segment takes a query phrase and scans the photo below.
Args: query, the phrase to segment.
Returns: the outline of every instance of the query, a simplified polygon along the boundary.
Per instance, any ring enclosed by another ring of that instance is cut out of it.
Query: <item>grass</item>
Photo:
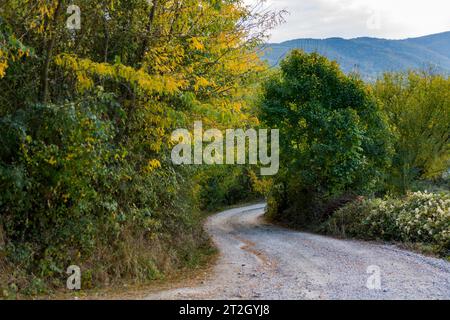
[[[177,270],[173,270],[161,278],[142,283],[135,283],[125,282],[119,283],[106,287],[87,290],[75,291],[62,290],[50,295],[43,295],[35,298],[46,300],[71,300],[75,299],[86,300],[132,300],[143,299],[148,295],[155,292],[166,290],[182,286],[192,286],[197,284],[204,280],[210,273],[218,257],[218,251],[214,246],[210,240],[209,245],[201,248],[194,253],[195,258],[190,260],[184,267]]]
[[[165,235],[161,238],[150,240],[130,232],[125,234],[118,248],[113,248],[106,245],[97,247],[92,259],[81,265],[82,273],[82,286],[83,290],[78,292],[67,291],[65,283],[68,276],[64,273],[55,275],[55,279],[42,279],[36,275],[32,274],[24,267],[7,261],[0,249],[0,299],[39,299],[106,298],[110,295],[122,294],[126,296],[127,291],[133,292],[154,290],[177,282],[196,278],[197,274],[202,275],[216,259],[217,251],[209,237],[204,230],[203,225],[208,213],[197,214],[197,222],[187,230],[173,230],[170,235]]]

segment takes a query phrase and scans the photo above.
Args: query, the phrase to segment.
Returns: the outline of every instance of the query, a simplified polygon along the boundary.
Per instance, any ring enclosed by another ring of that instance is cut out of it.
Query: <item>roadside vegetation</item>
[[[260,119],[269,126],[279,128],[281,132],[281,172],[274,180],[268,199],[268,217],[274,221],[300,228],[340,236],[403,242],[416,245],[425,251],[444,256],[450,255],[450,224],[449,179],[448,172],[450,165],[450,78],[431,72],[388,73],[374,83],[363,83],[357,75],[344,75],[336,64],[317,54],[308,54],[295,50],[281,63],[280,69],[264,85],[260,105]]]
[[[266,69],[257,54],[257,47],[265,40],[267,30],[281,18],[277,14],[246,7],[242,1],[199,1],[143,0],[76,1],[82,12],[81,30],[67,29],[67,8],[73,2],[62,0],[5,0],[0,7],[0,201],[0,296],[11,298],[21,295],[43,294],[66,288],[66,270],[71,264],[81,267],[83,289],[124,282],[142,283],[161,278],[173,271],[200,263],[211,250],[209,240],[203,230],[201,209],[228,204],[254,195],[251,178],[260,179],[248,168],[237,167],[231,176],[222,167],[207,171],[199,167],[175,167],[170,160],[170,133],[177,128],[191,128],[194,120],[202,120],[205,126],[221,128],[254,126],[256,119],[252,114],[248,90]]]
[[[380,240],[400,242],[408,244],[415,244],[417,248],[429,253],[439,254],[444,256],[449,254],[450,239],[449,218],[450,196],[448,192],[436,193],[420,192],[409,193],[403,197],[390,197],[383,199],[358,199],[337,210],[321,227],[323,232],[336,236],[361,238],[367,240]]]
[[[345,75],[337,64],[320,55],[294,50],[275,71],[260,60],[260,51],[270,29],[282,21],[282,13],[264,11],[261,6],[249,7],[241,0],[182,0],[78,0],[75,4],[82,9],[81,29],[67,29],[67,7],[74,3],[65,0],[3,0],[0,10],[0,297],[7,298],[46,294],[65,289],[68,266],[81,266],[83,290],[130,282],[140,284],[162,279],[177,270],[202,264],[214,251],[202,227],[205,212],[240,202],[268,197],[268,218],[291,226],[343,236],[419,243],[440,255],[449,255],[450,236],[449,169],[450,155],[450,79],[432,72],[414,72],[386,75],[374,83],[365,83],[356,75]],[[202,120],[204,127],[221,129],[261,127],[280,130],[280,172],[274,177],[261,177],[255,166],[175,166],[171,160],[171,133],[178,128],[192,129],[193,122]]]

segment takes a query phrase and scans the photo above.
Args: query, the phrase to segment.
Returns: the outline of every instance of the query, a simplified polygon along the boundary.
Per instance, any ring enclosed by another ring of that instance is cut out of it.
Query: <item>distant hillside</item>
[[[307,52],[318,52],[339,63],[345,73],[355,71],[361,74],[364,78],[369,79],[375,78],[382,73],[388,71],[397,71],[411,69],[422,69],[432,67],[439,72],[446,74],[450,74],[450,31],[442,33],[416,38],[401,40],[390,40],[364,37],[352,39],[332,38],[320,40],[318,39],[300,39],[288,41],[277,44],[268,44],[264,50],[264,54],[263,58],[268,61],[270,65],[277,65],[286,54],[293,49],[297,48],[305,50]]]

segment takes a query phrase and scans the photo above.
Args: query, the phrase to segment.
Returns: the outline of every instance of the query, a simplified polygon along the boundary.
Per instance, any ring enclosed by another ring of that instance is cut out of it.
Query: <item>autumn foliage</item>
[[[206,125],[218,127],[247,126],[257,123],[247,102],[250,88],[265,67],[259,59],[257,47],[264,40],[267,30],[278,21],[278,15],[248,7],[241,0],[155,0],[151,2],[144,0],[81,0],[73,2],[62,0],[5,0],[0,8],[0,128],[2,139],[0,150],[0,283],[6,296],[18,292],[41,293],[53,288],[64,288],[66,267],[74,264],[82,267],[84,288],[131,278],[137,282],[158,278],[179,267],[198,263],[209,244],[202,231],[197,207],[203,207],[203,191],[195,183],[200,175],[207,178],[216,172],[206,173],[197,168],[174,167],[170,160],[170,133],[177,128],[191,126],[194,120],[202,120]],[[69,4],[79,5],[82,15],[81,30],[68,30],[66,10]],[[224,186],[225,194],[233,192],[231,187]]]

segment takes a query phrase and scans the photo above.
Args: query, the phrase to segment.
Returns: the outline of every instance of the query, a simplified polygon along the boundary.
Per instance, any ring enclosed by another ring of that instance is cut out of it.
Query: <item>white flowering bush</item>
[[[449,192],[439,193],[430,193],[425,191],[412,193],[401,199],[368,199],[355,201],[338,210],[323,226],[323,231],[333,234],[356,237],[367,239],[382,239],[390,241],[401,241],[411,243],[431,244],[435,252],[446,255],[450,254],[450,196]]]
[[[445,193],[441,194],[437,194],[424,192],[418,192],[408,195],[407,200],[403,202],[396,210],[396,225],[401,232],[404,241],[420,242],[444,244],[448,247],[450,243],[450,195]]]

